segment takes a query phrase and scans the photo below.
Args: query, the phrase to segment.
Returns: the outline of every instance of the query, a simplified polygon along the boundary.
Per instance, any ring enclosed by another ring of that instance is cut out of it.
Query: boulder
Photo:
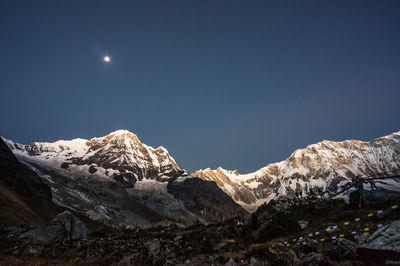
[[[161,246],[159,241],[155,240],[156,241],[151,241],[146,245],[148,250],[148,254],[151,256],[155,257],[159,257],[161,250]]]
[[[252,266],[259,264],[259,262],[255,257],[251,257],[250,260],[249,265],[253,265]]]
[[[31,244],[40,245],[49,245],[60,242],[73,240],[86,239],[88,234],[88,230],[85,224],[83,223],[75,216],[68,211],[64,211],[64,212],[60,214],[53,220],[45,224],[31,230],[23,234],[19,237],[23,242]]]
[[[237,264],[233,258],[228,259],[230,260],[224,265],[227,266],[235,266],[239,265],[238,262]]]
[[[65,240],[73,240],[86,239],[88,234],[88,229],[86,225],[82,222],[74,215],[69,211],[64,211],[64,212],[58,215],[55,219],[55,221],[59,221],[64,225],[65,233]]]
[[[340,261],[345,259],[349,260],[356,259],[356,244],[349,240],[344,239],[341,239],[337,240],[333,240],[335,241],[325,243],[326,254],[328,258],[334,261]]]
[[[369,237],[360,243],[360,247],[368,248],[373,249],[380,249],[387,250],[400,251],[400,239],[399,235],[400,229],[400,221],[394,221],[389,224],[384,226],[378,230]]]
[[[301,229],[305,229],[308,225],[310,223],[307,221],[297,221],[297,222]]]
[[[51,244],[63,241],[65,233],[64,227],[62,223],[58,221],[51,221],[47,223],[29,231],[23,234],[19,237],[23,242],[36,245],[51,245]]]

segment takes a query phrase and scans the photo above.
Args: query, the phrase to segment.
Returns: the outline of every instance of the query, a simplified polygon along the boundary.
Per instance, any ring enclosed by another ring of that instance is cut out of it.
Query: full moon
[[[109,56],[105,56],[104,59],[105,62],[108,63],[111,61],[110,57]]]

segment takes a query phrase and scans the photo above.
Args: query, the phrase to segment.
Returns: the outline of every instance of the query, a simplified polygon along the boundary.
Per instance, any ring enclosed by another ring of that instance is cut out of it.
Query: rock
[[[45,247],[39,246],[29,246],[27,250],[26,251],[27,254],[32,255],[36,255],[36,256],[41,254],[43,252],[44,248]]]
[[[343,240],[337,241],[333,241],[330,243],[325,243],[330,246],[329,247],[329,248],[326,252],[327,255],[331,260],[336,261],[340,261],[344,259],[354,259],[357,257],[356,254],[356,248],[355,250],[356,245],[351,241],[344,239]]]
[[[153,256],[154,257],[158,257],[160,253],[161,246],[159,242],[160,241],[154,241],[149,243],[148,242],[147,248],[148,246],[148,251],[149,255]]]
[[[323,254],[317,253],[311,253],[306,256],[302,258],[301,259],[301,263],[302,261],[303,265],[326,265]]]
[[[88,170],[90,174],[92,174],[96,172],[97,172],[97,168],[93,165],[92,164],[89,168],[89,170]]]
[[[82,222],[74,215],[69,211],[64,211],[64,212],[58,215],[55,219],[55,221],[59,221],[64,225],[65,233],[66,231],[65,240],[73,240],[86,239],[88,234],[88,229],[86,225]]]
[[[68,169],[69,167],[69,163],[65,162],[61,164],[60,167],[64,169]]]
[[[136,177],[131,173],[126,173],[118,174],[114,173],[113,175],[113,179],[119,182],[126,188],[133,188],[135,183],[137,182]]]
[[[219,244],[214,244],[213,247],[214,252],[215,251],[219,251],[220,250],[224,247],[225,247],[226,244],[224,243],[217,243]]]
[[[353,242],[349,240],[345,239],[341,239],[339,242],[340,245],[344,247],[351,248],[355,248],[356,246],[357,245]]]
[[[118,263],[118,266],[126,266],[131,265],[132,257],[133,256],[127,256],[123,257]]]
[[[307,221],[299,221],[297,222],[301,229],[304,229],[308,226],[309,222]]]
[[[174,239],[175,242],[177,242],[182,239],[182,235],[180,234],[178,234]]]
[[[300,265],[299,261],[301,261],[293,250],[289,250],[288,252],[282,252],[276,251],[270,248],[266,253],[268,260],[268,262],[272,265]]]
[[[315,252],[319,252],[319,246],[320,248],[319,244],[311,241],[309,241],[306,245],[302,245],[300,248],[301,252],[307,254]]]
[[[356,234],[358,235],[354,235],[353,237],[355,241],[356,242],[361,243],[359,242],[363,242],[366,238],[363,234]]]
[[[65,211],[57,216],[55,219],[47,223],[29,231],[23,234],[19,237],[24,243],[28,243],[38,245],[49,245],[65,241],[83,239],[87,239],[88,230],[85,224],[82,223],[76,216],[72,215],[69,211]]]
[[[9,226],[4,229],[5,234],[6,232],[5,238],[8,239],[13,239],[13,238],[22,234],[29,230],[28,229],[22,226]]]
[[[29,231],[21,235],[20,238],[23,242],[38,245],[48,245],[59,242],[63,241],[65,235],[65,231],[64,226],[60,221],[51,221],[47,223]]]
[[[228,259],[230,260],[224,265],[227,266],[234,266],[239,265],[238,262],[237,264],[233,258]]]
[[[256,258],[252,257],[250,259],[250,263],[248,264],[253,265],[257,265],[258,264],[258,260]]]
[[[368,248],[373,249],[380,249],[387,250],[400,251],[400,240],[399,236],[400,228],[400,221],[394,221],[389,224],[381,228],[374,233],[369,237],[360,243],[360,247]]]

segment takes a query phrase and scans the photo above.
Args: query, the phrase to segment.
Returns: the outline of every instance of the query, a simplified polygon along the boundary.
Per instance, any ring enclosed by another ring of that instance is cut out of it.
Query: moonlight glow
[[[105,56],[104,58],[104,62],[109,63],[111,60],[109,56]]]

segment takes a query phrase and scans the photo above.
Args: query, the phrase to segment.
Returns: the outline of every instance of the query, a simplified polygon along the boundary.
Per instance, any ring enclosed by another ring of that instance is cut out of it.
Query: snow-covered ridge
[[[215,170],[208,169],[195,171],[192,175],[206,180],[215,181],[225,193],[229,195],[238,203],[248,210],[253,211],[261,204],[280,197],[292,197],[295,191],[306,191],[310,188],[318,187],[324,190],[336,191],[339,183],[356,176],[369,176],[380,173],[400,173],[400,132],[396,132],[390,135],[369,141],[348,140],[339,142],[325,140],[318,143],[309,145],[303,149],[297,149],[285,160],[277,163],[273,163],[252,173],[246,174],[240,174],[236,171],[226,170],[220,167]],[[400,184],[394,180],[390,185],[380,184],[387,187],[400,188]]]
[[[30,162],[36,162],[52,168],[65,169],[77,168],[81,172],[86,170],[91,166],[93,170],[105,169],[104,171],[112,177],[124,174],[126,179],[133,183],[144,178],[151,179],[160,177],[177,176],[181,175],[184,171],[180,169],[176,162],[169,154],[167,150],[163,147],[154,148],[140,142],[139,138],[134,134],[126,130],[117,130],[103,137],[93,138],[89,140],[84,139],[60,140],[53,143],[43,142],[36,142],[25,145],[19,144],[3,138],[13,152],[21,161]]]

